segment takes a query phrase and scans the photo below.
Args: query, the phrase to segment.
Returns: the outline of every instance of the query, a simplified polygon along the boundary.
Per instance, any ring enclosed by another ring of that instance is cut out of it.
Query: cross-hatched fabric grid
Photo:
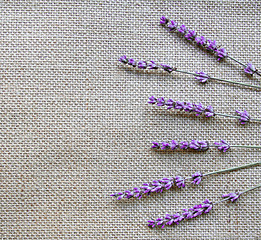
[[[1,187],[0,191],[1,205],[1,239],[261,239],[260,190],[255,190],[244,195],[234,204],[224,203],[216,206],[211,213],[164,229],[149,229],[145,222],[152,217],[160,217],[200,203],[207,198],[217,202],[222,194],[245,189],[260,183],[260,166],[208,177],[197,187],[190,186],[185,189],[174,189],[139,200],[117,201],[108,195],[122,191],[162,177],[179,175],[188,176],[197,171],[207,172],[258,161],[260,156],[260,150],[234,149],[224,154],[213,149],[203,153],[191,152],[157,152],[149,150],[152,141],[186,140],[199,139],[214,142],[222,138],[233,144],[242,145],[261,145],[260,124],[256,123],[241,125],[234,119],[194,117],[190,115],[147,105],[148,98],[152,95],[213,106],[217,112],[233,114],[236,109],[246,109],[253,117],[260,118],[260,91],[215,81],[202,85],[190,76],[178,73],[168,74],[139,71],[124,66],[117,61],[123,54],[138,60],[151,60],[172,65],[183,70],[208,72],[211,76],[259,85],[261,77],[247,77],[240,66],[230,60],[220,63],[211,55],[191,45],[176,35],[159,26],[159,17],[165,15],[209,38],[214,39],[234,57],[246,63],[250,61],[258,68],[261,64],[260,58],[261,4],[257,1],[87,1],[1,1],[1,46],[0,50],[1,108],[0,120],[1,128]]]

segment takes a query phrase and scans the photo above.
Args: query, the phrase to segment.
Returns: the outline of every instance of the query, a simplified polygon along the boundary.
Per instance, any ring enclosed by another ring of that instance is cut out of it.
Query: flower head
[[[170,146],[170,144],[166,142],[163,142],[161,143],[162,145],[161,149],[163,150],[169,148]]]
[[[141,61],[139,62],[138,63],[138,68],[145,69],[147,68],[147,63],[145,61]]]
[[[209,38],[208,42],[209,44],[207,46],[208,51],[209,50],[216,51],[217,49],[216,41],[214,40],[215,41],[211,41]]]
[[[187,101],[184,107],[184,111],[190,112],[194,110],[194,105],[192,103],[188,102]]]
[[[168,106],[167,109],[170,109],[174,107],[175,105],[175,101],[174,101],[171,99],[169,99],[166,104]]]
[[[128,60],[126,56],[127,55],[122,55],[124,56],[120,57],[119,61],[125,64],[129,63],[128,62]]]
[[[218,150],[223,151],[221,152],[226,152],[230,147],[230,146],[226,141],[222,140],[221,141],[220,143],[218,142],[213,143],[217,146]]]
[[[148,68],[151,69],[158,69],[158,65],[153,61],[150,61],[149,65],[148,63]]]
[[[213,107],[210,105],[207,107],[206,106],[205,113],[206,117],[211,117],[215,115]]]
[[[157,105],[160,106],[164,106],[165,105],[165,101],[163,97],[161,97],[157,99]]]
[[[227,57],[227,53],[225,49],[223,48],[219,49],[218,50],[217,48],[216,53],[218,57],[218,61],[222,60],[223,58]]]
[[[199,172],[197,172],[193,174],[192,177],[193,181],[190,183],[194,184],[199,185],[203,177],[203,174]]]
[[[197,44],[203,46],[206,42],[206,38],[203,36],[199,37],[196,37],[195,40]]]
[[[156,148],[156,149],[160,147],[160,144],[156,142],[152,142],[152,144],[153,144],[151,148]]]
[[[252,75],[258,70],[251,64],[253,63],[248,63],[246,68],[244,69],[245,73]]]
[[[199,82],[204,83],[208,82],[207,81],[210,77],[210,76],[203,72],[194,72],[199,75],[194,78],[197,80],[199,80]]]
[[[180,176],[176,176],[175,179],[177,187],[179,188],[183,187],[181,188],[185,188],[185,179],[184,178]]]
[[[194,104],[194,108],[195,106],[194,111],[194,112],[198,113],[195,115],[198,116],[202,113],[203,113],[205,109],[201,103],[197,104]]]
[[[228,198],[228,200],[230,200],[232,202],[236,201],[240,196],[242,193],[240,192],[236,192],[238,193],[231,193],[222,195],[223,198]]]
[[[157,101],[155,97],[153,96],[152,95],[149,99],[148,103],[151,104],[155,104]]]
[[[176,101],[176,104],[174,108],[177,109],[183,110],[185,107],[185,103],[180,101]]]
[[[250,121],[250,117],[247,111],[245,110],[241,112],[238,110],[236,110],[236,111],[240,117],[239,120],[241,124],[245,124]]]
[[[189,40],[194,40],[196,36],[196,32],[193,30],[188,30],[187,34],[185,36],[186,39]]]
[[[185,141],[182,141],[182,143],[181,141],[179,145],[180,149],[188,149],[189,145],[189,143]]]
[[[172,140],[170,144],[171,151],[172,150],[173,150],[177,149],[179,145],[177,141],[173,140]]]
[[[160,21],[161,19],[160,24],[164,25],[168,23],[170,21],[164,16],[163,15],[160,19]]]
[[[136,63],[134,59],[129,59],[128,64],[134,66],[132,67],[136,67]]]
[[[165,64],[161,64],[162,69],[168,72],[169,73],[171,73],[174,69],[170,66]]]
[[[168,24],[169,31],[174,31],[177,27],[177,23],[175,21],[171,20],[169,26]]]
[[[187,30],[185,25],[181,25],[179,29],[178,30],[180,33],[185,34]]]
[[[189,146],[190,148],[196,150],[200,151],[204,151],[208,150],[209,146],[208,142],[206,141],[204,141],[192,140]]]

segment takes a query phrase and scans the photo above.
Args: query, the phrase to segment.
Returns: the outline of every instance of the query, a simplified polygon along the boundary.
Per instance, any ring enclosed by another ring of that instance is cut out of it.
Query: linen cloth
[[[139,60],[151,60],[171,65],[183,70],[208,72],[211,76],[259,85],[261,77],[246,77],[241,66],[229,60],[219,63],[214,57],[159,26],[159,18],[164,15],[210,39],[216,40],[232,56],[245,63],[251,61],[257,68],[261,66],[260,55],[261,10],[260,1],[122,1],[1,1],[1,46],[0,50],[1,126],[1,239],[261,239],[260,223],[260,189],[255,190],[241,196],[237,203],[224,203],[217,205],[209,214],[163,229],[150,229],[145,222],[152,217],[160,217],[200,203],[207,198],[211,201],[219,201],[222,194],[243,190],[260,183],[260,166],[207,177],[198,187],[189,186],[185,189],[175,189],[141,199],[118,202],[109,194],[122,191],[162,177],[181,175],[186,177],[197,171],[207,172],[240,165],[260,160],[260,150],[233,149],[224,154],[214,149],[203,153],[179,151],[169,153],[150,151],[151,141],[190,140],[194,139],[207,140],[212,143],[222,138],[235,145],[261,145],[260,124],[252,123],[241,125],[235,120],[218,117],[207,119],[147,105],[147,100],[151,95],[213,106],[216,112],[231,114],[236,110],[246,109],[253,117],[260,118],[260,91],[215,81],[202,85],[190,76],[177,73],[169,74],[138,71],[123,66],[116,60],[123,55]]]

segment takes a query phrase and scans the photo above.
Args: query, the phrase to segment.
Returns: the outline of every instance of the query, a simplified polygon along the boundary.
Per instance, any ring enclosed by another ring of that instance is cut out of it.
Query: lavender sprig
[[[225,48],[220,48],[217,44],[215,40],[213,41],[209,39],[208,40],[203,36],[197,36],[197,34],[194,30],[186,29],[188,28],[184,25],[180,25],[182,26],[178,27],[178,23],[173,20],[168,19],[164,16],[162,16],[161,19],[160,24],[165,27],[169,29],[170,32],[175,32],[182,36],[189,41],[215,55],[218,59],[218,61],[228,58],[236,62],[244,67],[244,71],[245,73],[250,75],[251,77],[254,74],[261,76],[261,73],[250,63],[245,64],[228,55],[228,54]],[[164,19],[164,21],[161,20]]]
[[[249,191],[251,191],[257,188],[261,187],[261,184],[255,186],[240,192],[231,193],[222,195],[224,199],[213,203],[207,199],[202,203],[198,205],[193,206],[192,208],[186,209],[182,209],[182,211],[180,211],[172,215],[170,214],[166,214],[165,217],[158,218],[154,220],[155,219],[148,220],[148,226],[153,228],[157,226],[163,228],[167,225],[177,224],[177,226],[180,222],[194,218],[203,214],[207,214],[208,213],[213,209],[214,205],[216,205],[220,203],[225,201],[229,201],[233,202],[237,201],[240,196],[245,193]]]
[[[167,109],[172,109],[170,108],[182,110],[189,112],[193,112],[197,114],[195,116],[204,115],[207,117],[212,117],[216,115],[238,119],[241,124],[245,124],[251,121],[254,121],[261,122],[261,119],[250,118],[249,114],[246,110],[242,111],[236,110],[237,116],[233,115],[229,115],[215,112],[214,111],[213,107],[210,105],[206,107],[205,107],[200,103],[197,104],[188,102],[175,101],[172,99],[165,100],[163,97],[157,98],[153,96],[152,95],[149,99],[148,103],[151,104],[155,104],[158,106],[167,106]]]
[[[261,147],[261,146],[249,145],[231,145],[226,142],[226,141],[221,139],[221,142],[215,142],[214,145],[209,145],[208,141],[196,140],[192,140],[191,142],[185,141],[183,141],[179,143],[175,140],[172,140],[170,143],[166,142],[152,142],[153,145],[150,147],[153,149],[169,150],[173,150],[184,149],[184,150],[191,149],[199,151],[206,151],[210,148],[216,148],[220,151],[222,152],[226,152],[228,150],[233,147],[238,148],[256,148],[260,149]]]
[[[118,199],[116,200],[120,200],[124,198],[130,199],[132,197],[141,199],[144,195],[149,195],[154,192],[158,193],[162,193],[163,191],[168,190],[173,187],[175,186],[179,188],[185,188],[186,182],[186,181],[191,180],[192,180],[191,184],[199,185],[204,177],[210,175],[232,171],[248,167],[259,165],[261,164],[261,162],[254,162],[256,163],[251,163],[249,164],[231,168],[215,171],[204,174],[200,172],[196,172],[190,177],[185,178],[181,176],[171,177],[167,177],[147,183],[144,183],[142,186],[138,187],[134,187],[133,189],[120,192],[109,195]]]
[[[158,64],[154,61],[150,61],[150,63],[148,63],[144,61],[139,61],[138,63],[133,59],[128,59],[125,54],[124,56],[120,57],[119,61],[124,64],[130,65],[134,67],[137,67],[141,69],[145,69],[156,70],[161,69],[169,73],[172,73],[173,71],[185,74],[187,74],[195,76],[195,79],[199,81],[200,83],[204,83],[208,82],[209,79],[230,83],[239,85],[251,87],[261,89],[261,86],[253,85],[245,83],[237,82],[229,80],[213,77],[203,72],[191,72],[180,70],[175,67],[165,64]]]

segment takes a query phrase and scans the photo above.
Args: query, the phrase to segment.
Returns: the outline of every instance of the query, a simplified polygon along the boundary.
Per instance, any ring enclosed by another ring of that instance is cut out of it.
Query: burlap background
[[[210,55],[192,46],[159,26],[159,17],[164,14],[225,46],[231,55],[245,62],[252,61],[257,67],[261,65],[260,57],[261,5],[259,1],[122,1],[1,1],[1,45],[0,49],[1,127],[1,233],[2,239],[193,239],[199,238],[212,239],[260,239],[260,189],[245,195],[235,204],[220,204],[209,214],[181,224],[163,229],[151,229],[146,226],[146,220],[192,206],[208,198],[213,201],[219,200],[221,194],[250,187],[260,182],[260,167],[208,177],[199,187],[190,187],[180,190],[175,189],[143,199],[118,202],[108,195],[114,192],[125,190],[155,179],[178,174],[188,176],[198,170],[205,172],[239,165],[259,160],[260,150],[233,150],[223,154],[214,149],[204,153],[183,152],[159,153],[150,151],[150,141],[205,139],[213,142],[221,138],[235,144],[261,144],[260,125],[254,123],[242,126],[234,120],[218,118],[208,119],[190,116],[148,106],[147,100],[150,95],[169,97],[179,100],[201,102],[205,105],[212,104],[217,112],[232,113],[237,109],[247,109],[252,116],[260,118],[260,92],[253,90],[213,81],[205,85],[198,84],[192,77],[176,73],[172,75],[162,74],[149,74],[124,68],[116,60],[123,54],[139,60],[153,60],[174,65],[181,69],[190,71],[201,70],[215,76],[261,85],[260,77],[247,78],[239,66],[232,62],[219,63]]]

